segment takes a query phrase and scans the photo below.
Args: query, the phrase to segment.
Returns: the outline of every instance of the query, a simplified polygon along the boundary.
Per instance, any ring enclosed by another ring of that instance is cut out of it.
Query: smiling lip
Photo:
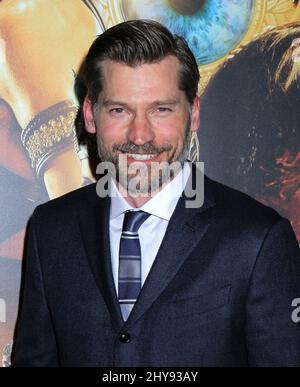
[[[149,153],[136,153],[122,152],[120,153],[127,156],[127,160],[129,163],[134,162],[138,162],[149,163],[152,161],[158,161],[158,156],[159,158],[160,153],[151,154]]]
[[[127,157],[130,158],[134,159],[136,161],[147,161],[153,159],[158,154],[148,154],[132,153],[127,153]]]

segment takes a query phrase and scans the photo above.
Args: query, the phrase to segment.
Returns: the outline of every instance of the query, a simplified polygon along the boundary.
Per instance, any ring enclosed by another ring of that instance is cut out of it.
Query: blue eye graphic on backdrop
[[[162,23],[174,33],[184,37],[192,50],[197,60],[198,64],[202,65],[211,63],[223,57],[241,41],[248,29],[251,22],[252,13],[254,6],[255,0],[150,0],[123,0],[122,3],[124,18],[129,19],[142,18],[155,20]]]

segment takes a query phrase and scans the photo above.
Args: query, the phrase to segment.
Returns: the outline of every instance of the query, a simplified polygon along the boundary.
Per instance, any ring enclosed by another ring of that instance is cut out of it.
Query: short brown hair
[[[173,36],[169,30],[159,23],[151,20],[133,20],[118,24],[107,30],[96,38],[89,50],[80,70],[79,75],[85,89],[85,93],[89,98],[93,105],[97,102],[99,94],[102,90],[102,84],[101,63],[106,60],[110,60],[126,64],[130,66],[136,66],[145,63],[155,63],[170,55],[175,56],[179,61],[181,66],[179,84],[179,88],[184,91],[189,103],[192,103],[196,95],[200,76],[198,67],[193,54],[184,39],[178,36]]]

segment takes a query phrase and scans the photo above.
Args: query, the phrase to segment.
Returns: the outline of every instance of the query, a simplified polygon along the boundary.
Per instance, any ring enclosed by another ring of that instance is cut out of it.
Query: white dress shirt
[[[181,196],[190,174],[190,166],[184,162],[184,166],[181,170],[161,191],[156,194],[140,208],[134,208],[126,201],[117,188],[113,180],[111,186],[110,228],[110,244],[112,269],[117,295],[118,293],[119,250],[119,247],[124,216],[124,212],[130,210],[141,210],[151,214],[144,223],[140,226],[139,233],[139,237],[141,249],[141,284],[143,285],[149,273],[165,234],[168,224],[177,204],[178,200]]]

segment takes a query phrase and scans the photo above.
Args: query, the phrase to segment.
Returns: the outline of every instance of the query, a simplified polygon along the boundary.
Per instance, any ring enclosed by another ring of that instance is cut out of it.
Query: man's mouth
[[[130,153],[126,153],[127,157],[129,157],[137,161],[145,161],[153,159],[156,155],[157,154],[142,154]]]

